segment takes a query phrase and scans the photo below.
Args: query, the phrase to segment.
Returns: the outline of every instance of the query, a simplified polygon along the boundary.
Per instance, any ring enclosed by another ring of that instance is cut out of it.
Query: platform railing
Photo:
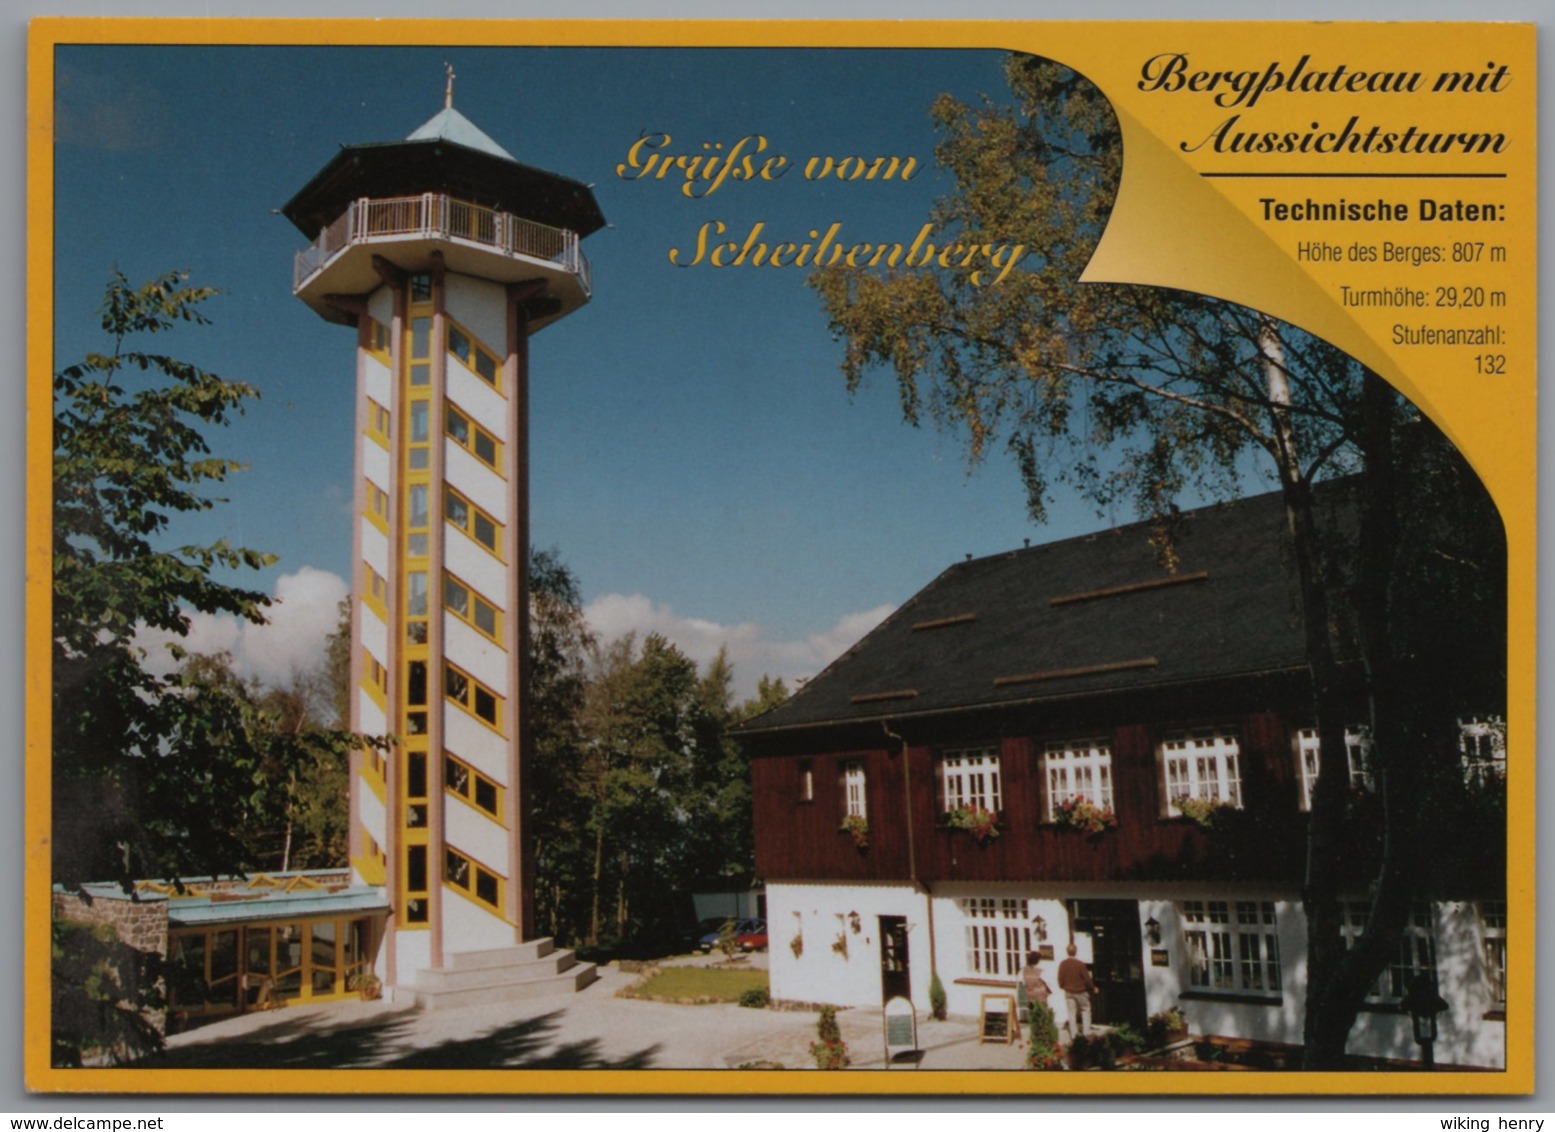
[[[294,291],[299,291],[344,250],[350,246],[409,237],[446,238],[491,249],[508,256],[553,263],[576,275],[586,295],[591,293],[591,269],[586,256],[581,251],[577,234],[441,194],[428,193],[417,196],[356,200],[311,243],[296,254],[294,265]]]

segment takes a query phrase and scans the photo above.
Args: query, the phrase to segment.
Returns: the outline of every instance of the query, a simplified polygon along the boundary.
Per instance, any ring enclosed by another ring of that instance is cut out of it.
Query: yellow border
[[[1033,51],[1092,73],[1123,53],[1145,59],[1149,43],[1198,43],[1231,35],[1277,45],[1315,25],[1120,23],[721,21],[606,21],[134,19],[44,17],[31,21],[28,49],[28,469],[26,647],[27,749],[26,948],[25,1068],[28,1088],[61,1091],[232,1093],[608,1093],[807,1094],[901,1093],[1030,1095],[1103,1092],[1115,1096],[1215,1093],[1413,1095],[1527,1092],[1534,1088],[1533,995],[1525,991],[1507,1023],[1507,1070],[1499,1074],[1338,1073],[1319,1075],[1106,1075],[934,1072],[907,1074],[766,1073],[742,1071],[540,1071],[294,1070],[283,1076],[263,1071],[55,1070],[48,1065],[49,889],[50,579],[51,373],[53,240],[52,216],[54,47],[65,44],[600,46],[663,47],[920,47]],[[1533,349],[1529,346],[1526,385],[1511,391],[1512,409],[1483,410],[1511,426],[1492,443],[1484,421],[1437,416],[1483,476],[1507,523],[1511,598],[1508,701],[1512,761],[1523,787],[1509,794],[1509,914],[1517,926],[1508,944],[1509,981],[1523,989],[1534,983],[1534,611],[1535,587]],[[1532,129],[1533,31],[1532,25],[1430,24],[1438,41],[1491,38],[1523,67],[1529,107],[1518,128]],[[1521,334],[1534,335],[1532,267],[1517,283],[1527,290],[1503,317]],[[1534,171],[1530,145],[1509,191],[1530,205],[1527,231],[1533,231]],[[1415,385],[1386,358],[1377,368],[1407,392]],[[1126,133],[1139,125],[1124,114]]]

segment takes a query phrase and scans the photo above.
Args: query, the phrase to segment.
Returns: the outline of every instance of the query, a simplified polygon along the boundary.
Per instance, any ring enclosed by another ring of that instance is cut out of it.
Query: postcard
[[[1534,1088],[1535,29],[1496,23],[257,21],[57,18],[32,23],[29,68],[26,1074],[30,1089],[58,1093],[1505,1094]]]

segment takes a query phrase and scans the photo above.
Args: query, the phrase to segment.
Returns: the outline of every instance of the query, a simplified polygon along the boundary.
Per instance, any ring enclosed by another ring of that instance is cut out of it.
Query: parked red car
[[[742,951],[765,951],[768,947],[768,933],[765,921],[760,919],[749,921],[749,930],[741,931],[736,937],[736,942]]]

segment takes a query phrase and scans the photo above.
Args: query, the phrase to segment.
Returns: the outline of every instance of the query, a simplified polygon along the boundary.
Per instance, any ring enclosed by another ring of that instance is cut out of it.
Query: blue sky
[[[958,440],[903,424],[888,374],[850,400],[820,305],[799,269],[674,267],[668,249],[690,250],[703,223],[722,220],[735,240],[761,221],[767,240],[800,240],[839,221],[845,242],[911,241],[948,185],[933,164],[929,103],[942,91],[967,99],[1003,91],[998,53],[796,50],[78,47],[58,52],[56,175],[56,364],[99,344],[91,334],[104,280],[116,266],[135,282],[172,267],[221,290],[211,328],[180,333],[172,351],[261,388],[264,397],[215,447],[250,466],[225,492],[231,503],[179,531],[179,539],[225,537],[281,555],[261,584],[288,587],[292,633],[271,633],[268,647],[233,624],[202,624],[202,644],[235,649],[255,673],[274,679],[310,652],[321,610],[339,596],[350,568],[352,334],[321,320],[290,295],[291,259],[304,240],[276,211],[341,145],[402,138],[441,108],[445,59],[457,70],[455,106],[521,161],[591,182],[610,226],[584,242],[594,270],[595,300],[533,342],[532,540],[557,549],[579,578],[594,622],[604,635],[659,628],[702,661],[727,640],[742,691],[764,674],[810,675],[954,560],[1101,526],[1089,507],[1058,507],[1046,529],[1030,527],[1015,470],[998,454],[969,476]],[[663,132],[678,153],[757,134],[800,167],[809,155],[916,157],[924,169],[909,182],[808,182],[797,167],[777,182],[726,183],[703,199],[687,199],[676,181],[625,181],[614,172],[640,135]]]

